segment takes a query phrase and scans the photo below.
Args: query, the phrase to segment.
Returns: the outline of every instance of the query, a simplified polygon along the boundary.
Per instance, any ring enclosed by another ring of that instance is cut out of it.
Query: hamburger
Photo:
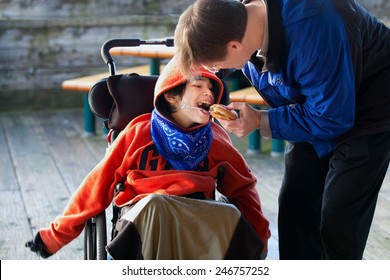
[[[238,114],[233,110],[228,109],[227,107],[221,104],[213,104],[212,106],[211,104],[209,111],[212,117],[213,117],[220,120],[235,120],[238,118]]]

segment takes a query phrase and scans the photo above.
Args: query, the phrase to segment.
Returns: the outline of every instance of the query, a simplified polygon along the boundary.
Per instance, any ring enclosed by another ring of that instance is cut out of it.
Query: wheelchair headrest
[[[99,80],[89,91],[89,104],[92,112],[99,117],[108,120],[108,129],[123,130],[130,121],[141,114],[152,112],[153,108],[154,93],[154,89],[158,76],[141,76],[135,73],[130,74],[116,75]]]
[[[88,99],[89,104],[90,108],[94,115],[104,119],[108,119],[114,100],[108,90],[107,81],[108,77],[101,79],[92,86],[89,92]]]

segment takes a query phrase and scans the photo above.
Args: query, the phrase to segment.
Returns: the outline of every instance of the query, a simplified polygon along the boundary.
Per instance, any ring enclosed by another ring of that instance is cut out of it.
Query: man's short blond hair
[[[175,32],[175,38],[176,56],[180,67],[184,75],[189,77],[195,74],[196,65],[201,64],[208,64],[217,61],[223,60],[226,56],[227,44],[231,41],[235,40],[241,42],[246,30],[247,18],[247,13],[244,4],[236,0],[197,0],[194,4],[190,5],[182,14],[179,19]]]

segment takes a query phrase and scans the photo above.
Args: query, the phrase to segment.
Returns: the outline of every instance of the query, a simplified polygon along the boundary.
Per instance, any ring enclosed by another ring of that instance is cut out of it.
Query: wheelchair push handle
[[[164,45],[168,47],[170,47],[174,46],[174,39],[170,38],[166,38],[168,39],[155,40],[151,40],[129,39],[111,39],[107,41],[102,45],[101,50],[101,55],[105,63],[109,66],[111,75],[115,75],[115,65],[112,57],[110,53],[110,49],[116,47],[136,47],[142,45]]]

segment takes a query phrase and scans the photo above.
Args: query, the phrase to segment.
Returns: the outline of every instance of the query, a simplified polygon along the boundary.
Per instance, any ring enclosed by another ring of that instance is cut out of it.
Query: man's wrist
[[[272,137],[272,135],[269,123],[268,112],[267,110],[260,110],[260,124],[259,126],[261,135],[265,138],[267,139]]]

